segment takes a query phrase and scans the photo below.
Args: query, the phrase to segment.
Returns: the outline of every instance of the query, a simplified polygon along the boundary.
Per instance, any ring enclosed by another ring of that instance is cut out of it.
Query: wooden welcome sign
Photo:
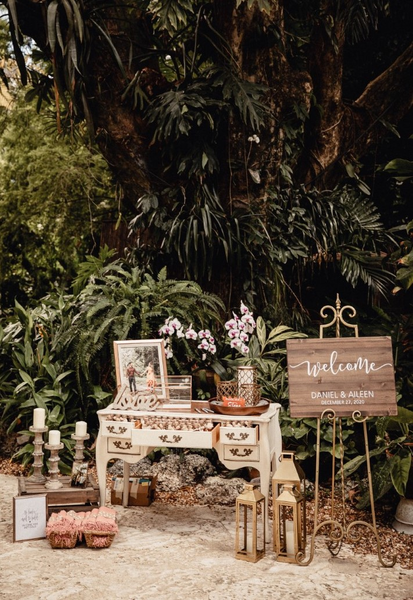
[[[293,418],[318,417],[327,409],[333,410],[338,417],[350,416],[357,410],[364,416],[397,415],[397,408],[391,340],[387,335],[378,337],[301,339],[287,340],[287,354],[289,385],[290,413]]]

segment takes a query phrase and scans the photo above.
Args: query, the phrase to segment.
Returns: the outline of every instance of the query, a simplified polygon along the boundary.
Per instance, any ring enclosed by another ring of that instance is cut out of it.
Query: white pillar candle
[[[285,532],[286,538],[286,550],[287,554],[291,555],[295,555],[295,550],[294,529],[293,522],[289,521],[285,521],[286,528]]]
[[[45,409],[41,408],[35,408],[33,412],[33,428],[36,429],[41,429],[45,427]]]
[[[77,423],[76,421],[75,435],[81,437],[82,437],[86,436],[87,432],[87,423],[84,421],[78,421]]]
[[[56,430],[50,430],[49,433],[48,441],[49,445],[59,445],[60,443],[60,431]]]

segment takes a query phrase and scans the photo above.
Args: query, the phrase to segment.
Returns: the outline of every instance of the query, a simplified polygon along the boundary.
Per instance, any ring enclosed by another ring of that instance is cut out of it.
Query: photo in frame
[[[13,499],[13,542],[41,539],[46,537],[46,528],[48,512],[48,507],[47,494],[38,494],[34,495],[15,496]]]
[[[168,400],[167,375],[166,357],[163,339],[151,339],[147,340],[138,340],[114,341],[114,351],[116,375],[117,387],[127,386],[127,389],[132,395],[139,392],[147,392],[153,390],[159,399],[164,400]]]

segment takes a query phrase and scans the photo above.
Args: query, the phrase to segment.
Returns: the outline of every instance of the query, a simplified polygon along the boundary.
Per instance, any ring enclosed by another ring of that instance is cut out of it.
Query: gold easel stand
[[[344,464],[344,450],[342,430],[342,418],[335,415],[335,410],[327,409],[317,419],[316,466],[315,489],[314,530],[311,540],[310,551],[307,560],[305,560],[306,553],[297,554],[297,563],[305,567],[313,560],[315,547],[315,537],[322,528],[329,526],[330,531],[327,546],[332,555],[336,556],[341,549],[344,538],[353,543],[359,542],[362,534],[357,532],[356,528],[366,527],[375,535],[377,546],[378,558],[383,567],[393,567],[396,562],[396,556],[392,557],[391,562],[385,562],[382,557],[381,548],[376,525],[376,521],[368,439],[367,426],[367,416],[363,417],[359,411],[354,411],[352,417],[355,422],[363,425],[364,439],[372,519],[372,523],[361,521],[354,521],[347,525],[346,520]],[[331,518],[318,523],[319,501],[320,436],[321,424],[321,419],[327,419],[331,422],[333,430],[332,463]],[[320,338],[323,338],[324,330],[335,325],[336,331],[336,337],[341,337],[340,332],[341,324],[354,330],[354,336],[358,337],[358,326],[347,322],[343,316],[343,311],[349,311],[349,317],[353,318],[356,314],[355,308],[348,306],[341,307],[341,302],[337,294],[336,307],[327,305],[321,309],[320,314],[323,318],[327,317],[326,311],[333,311],[333,317],[331,321],[320,326]],[[334,499],[335,489],[335,466],[337,427],[338,420],[340,455],[340,469],[342,494],[343,524],[336,520]]]

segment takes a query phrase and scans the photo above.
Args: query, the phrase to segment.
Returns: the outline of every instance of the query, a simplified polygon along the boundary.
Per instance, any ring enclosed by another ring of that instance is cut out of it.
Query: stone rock
[[[131,466],[131,476],[157,476],[157,489],[160,491],[166,491],[173,492],[185,487],[201,483],[209,476],[213,475],[216,471],[213,465],[207,458],[197,454],[189,454],[185,455],[170,454],[161,458],[159,462],[152,463],[147,457]],[[113,476],[122,475],[123,469],[123,461],[118,461],[108,470]]]
[[[131,476],[145,476],[152,475],[152,462],[146,457],[136,463],[131,465],[130,470]],[[123,460],[117,460],[114,464],[107,469],[108,473],[109,473],[113,476],[123,476]]]
[[[202,487],[197,487],[195,491],[197,497],[202,504],[211,505],[217,504],[230,506],[235,504],[235,501],[238,495],[244,490],[246,482],[243,478],[235,478],[227,479],[217,476],[209,476],[204,482]]]
[[[175,491],[187,486],[203,482],[206,477],[215,473],[215,469],[208,459],[200,455],[195,454],[181,455],[172,454],[164,457],[157,463],[154,463],[152,467],[152,474],[157,475],[157,488],[161,491]]]

